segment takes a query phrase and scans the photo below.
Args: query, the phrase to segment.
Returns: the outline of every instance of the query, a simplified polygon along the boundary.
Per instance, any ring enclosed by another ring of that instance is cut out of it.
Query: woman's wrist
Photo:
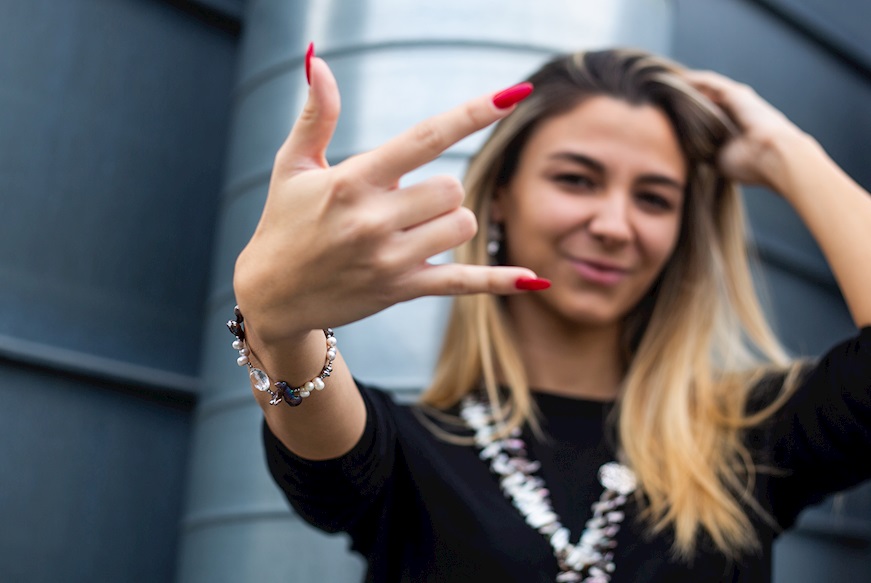
[[[767,186],[779,194],[789,202],[803,193],[800,174],[808,170],[808,164],[818,163],[828,159],[827,154],[813,137],[796,128],[790,128],[773,136],[767,141],[764,156],[763,173]]]
[[[236,362],[240,366],[247,366],[253,388],[260,392],[269,393],[271,397],[270,404],[275,405],[284,400],[288,405],[296,406],[313,392],[323,390],[325,386],[324,380],[332,374],[333,362],[337,356],[336,339],[332,329],[314,330],[294,335],[277,342],[263,341],[249,319],[243,316],[240,308],[236,306],[233,319],[227,322],[228,329],[235,337],[232,347],[240,352]],[[316,369],[314,364],[319,362],[322,366]]]

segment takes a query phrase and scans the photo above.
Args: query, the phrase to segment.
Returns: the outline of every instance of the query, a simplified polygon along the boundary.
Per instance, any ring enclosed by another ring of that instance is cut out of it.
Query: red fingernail
[[[518,103],[530,95],[533,90],[533,85],[528,82],[523,82],[497,93],[493,98],[493,104],[500,109],[506,109]]]
[[[311,41],[307,49],[305,57],[305,71],[307,82],[310,87],[311,83],[311,61],[315,54],[314,45]]]
[[[520,277],[515,282],[516,288],[520,290],[533,291],[538,291],[547,289],[551,287],[551,283],[548,279],[540,278]]]

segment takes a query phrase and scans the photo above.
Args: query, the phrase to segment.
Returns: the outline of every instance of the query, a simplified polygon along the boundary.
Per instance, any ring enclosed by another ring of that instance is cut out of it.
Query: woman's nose
[[[598,200],[589,223],[589,229],[591,234],[604,242],[612,244],[625,243],[631,238],[631,229],[629,219],[630,201],[627,193],[612,191],[602,195]]]

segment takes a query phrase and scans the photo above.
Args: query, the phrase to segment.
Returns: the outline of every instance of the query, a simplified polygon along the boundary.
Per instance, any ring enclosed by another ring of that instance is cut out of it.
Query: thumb
[[[289,135],[276,156],[276,170],[287,173],[295,173],[303,170],[328,167],[326,159],[326,151],[334,133],[340,112],[340,96],[336,80],[325,61],[313,56],[313,49],[310,49],[307,66],[310,77],[310,86],[307,100]]]

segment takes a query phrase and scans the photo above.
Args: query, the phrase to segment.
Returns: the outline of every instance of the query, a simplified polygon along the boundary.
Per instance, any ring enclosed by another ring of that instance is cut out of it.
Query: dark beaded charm
[[[284,401],[290,406],[293,407],[299,406],[304,399],[297,394],[283,381],[274,383],[278,390],[277,393],[283,396]]]
[[[243,340],[245,336],[244,329],[240,321],[229,320],[227,323],[227,326],[231,333],[239,339]]]
[[[234,314],[236,317],[236,321],[240,323],[244,321],[241,311],[238,305],[237,304],[234,308]]]

